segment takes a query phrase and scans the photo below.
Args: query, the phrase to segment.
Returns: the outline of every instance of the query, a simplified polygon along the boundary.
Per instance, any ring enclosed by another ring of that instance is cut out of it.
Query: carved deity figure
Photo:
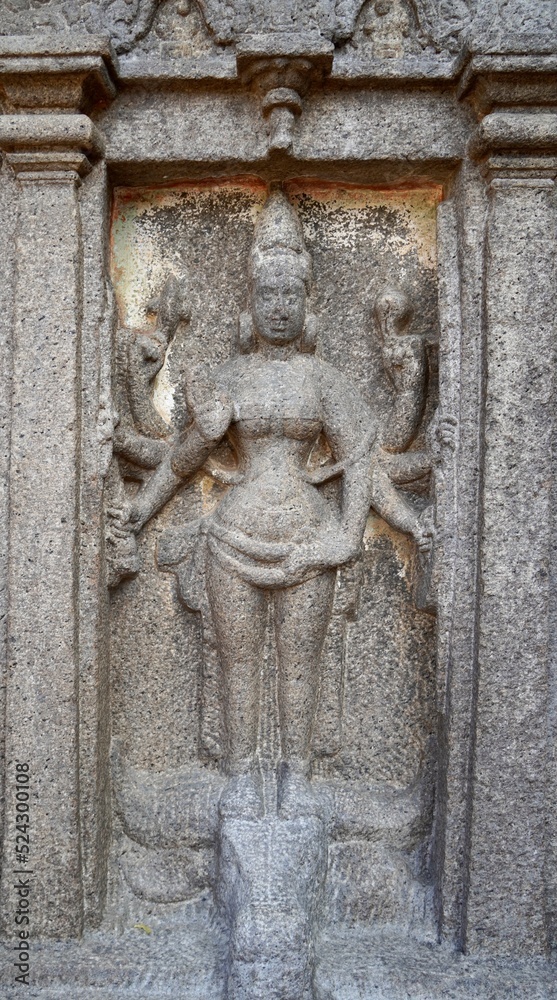
[[[315,355],[315,317],[306,310],[311,287],[311,260],[304,243],[300,220],[283,192],[272,191],[260,215],[249,260],[249,310],[240,317],[238,350],[233,358],[205,373],[189,373],[187,397],[190,421],[178,440],[169,444],[164,458],[138,491],[118,528],[135,534],[203,465],[229,487],[214,512],[202,520],[203,584],[220,661],[228,781],[219,805],[223,816],[258,817],[262,812],[262,791],[257,759],[260,670],[265,650],[268,600],[273,602],[281,753],[278,780],[278,812],[285,818],[318,812],[319,806],[310,781],[310,749],[320,681],[320,661],[332,609],[337,570],[358,558],[370,505],[394,527],[413,535],[423,549],[431,543],[415,508],[395,490],[389,466],[412,438],[422,415],[425,384],[423,348],[404,335],[409,305],[394,293],[378,303],[379,325],[384,332],[383,352],[393,380],[403,381],[410,360],[410,384],[402,389],[398,427],[383,433],[370,407],[347,376]],[[231,462],[219,467],[218,456],[226,445]],[[337,491],[321,488],[336,479]],[[320,465],[315,454],[331,456]]]
[[[377,0],[368,7],[363,24],[363,34],[372,40],[374,57],[381,59],[401,58],[407,50],[410,33],[410,20],[403,5],[397,0]]]

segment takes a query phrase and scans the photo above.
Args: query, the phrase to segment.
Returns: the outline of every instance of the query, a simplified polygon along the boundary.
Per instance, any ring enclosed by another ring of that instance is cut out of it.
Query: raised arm
[[[132,503],[130,515],[130,523],[135,533],[170,500],[181,484],[200,468],[225,434],[231,422],[233,410],[232,404],[224,394],[213,389],[214,397],[192,407],[194,417],[176,444],[170,448],[168,454],[148,481],[140,490]]]
[[[381,442],[375,432],[375,422],[370,410],[350,381],[333,369],[335,376],[326,378],[327,392],[324,401],[327,422],[326,431],[335,455],[344,465],[341,521],[340,532],[354,552],[359,551],[370,506],[392,527],[414,537],[421,549],[426,549],[431,545],[430,531],[421,514],[405,496],[398,491],[392,483],[390,467],[396,457],[383,449]]]
[[[424,341],[421,336],[409,335],[408,331],[413,313],[412,305],[407,295],[399,288],[387,287],[380,294],[375,302],[374,313],[377,335],[379,340],[385,372],[394,392],[393,408],[380,434],[382,447],[389,452],[400,453],[406,450],[414,439],[422,419],[425,405],[428,368]]]

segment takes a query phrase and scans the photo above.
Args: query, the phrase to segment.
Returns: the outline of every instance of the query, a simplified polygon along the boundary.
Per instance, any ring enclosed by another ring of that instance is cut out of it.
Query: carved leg
[[[244,775],[253,772],[257,742],[260,670],[264,651],[267,616],[267,601],[265,592],[251,586],[232,574],[229,569],[222,567],[216,559],[209,557],[207,564],[207,591],[211,607],[216,637],[222,664],[224,714],[226,731],[228,773],[232,776]]]
[[[278,698],[283,764],[280,798],[282,816],[291,816],[320,811],[309,786],[310,746],[319,688],[321,654],[332,611],[336,573],[332,570],[304,583],[277,593],[275,599],[275,625],[278,660]]]

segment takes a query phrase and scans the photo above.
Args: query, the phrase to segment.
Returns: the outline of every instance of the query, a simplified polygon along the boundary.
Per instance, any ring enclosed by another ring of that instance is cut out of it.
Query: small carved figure
[[[321,653],[331,614],[337,569],[358,558],[370,503],[394,526],[424,541],[418,514],[398,496],[387,475],[372,475],[380,449],[374,415],[345,374],[315,356],[315,318],[305,310],[311,286],[311,263],[297,215],[281,190],[272,192],[259,218],[249,266],[249,311],[240,316],[238,354],[208,373],[193,372],[188,375],[189,424],[132,502],[129,518],[120,519],[119,528],[136,533],[209,458],[211,473],[230,487],[214,513],[202,521],[204,587],[221,664],[228,784],[219,804],[223,815],[259,816],[262,811],[262,793],[256,764],[260,670],[265,644],[268,597],[274,602],[275,639],[278,665],[278,703],[282,757],[279,786],[279,811],[284,818],[319,812],[319,805],[310,784],[310,746],[319,686]],[[396,323],[402,322],[394,307],[395,329],[385,323],[384,351],[397,386],[400,380]],[[409,406],[399,444],[402,448],[421,412],[422,402]],[[311,453],[324,440],[333,458],[329,465],[312,467]],[[226,441],[234,464],[220,467],[210,455]],[[333,479],[340,481],[336,507],[319,487]],[[405,343],[406,352],[415,364],[414,349]]]
[[[399,58],[405,54],[406,42],[410,34],[410,20],[399,0],[376,0],[369,9],[363,27],[364,34],[371,38],[375,57],[380,59]]]
[[[111,414],[111,431],[113,451],[116,457],[109,471],[107,483],[107,557],[109,586],[113,587],[126,578],[135,575],[139,569],[136,540],[128,525],[128,506],[122,476],[142,481],[147,470],[155,469],[168,453],[168,440],[172,431],[152,404],[152,389],[155,378],[163,366],[167,349],[180,323],[189,320],[190,314],[178,281],[172,274],[166,281],[159,297],[148,304],[147,311],[157,315],[156,329],[152,332],[127,330],[120,331],[118,346],[117,412]],[[109,421],[105,406],[103,426]]]
[[[427,555],[432,546],[432,529],[427,511],[416,521],[416,508],[394,486],[412,483],[431,472],[432,458],[430,449],[407,451],[414,439],[422,420],[425,406],[428,368],[424,339],[408,333],[413,312],[409,298],[403,290],[394,286],[387,286],[377,297],[374,308],[374,315],[385,371],[393,390],[394,401],[393,406],[381,430],[372,471],[374,501],[381,504],[379,511],[389,521],[396,517],[398,527],[415,537],[420,551]]]

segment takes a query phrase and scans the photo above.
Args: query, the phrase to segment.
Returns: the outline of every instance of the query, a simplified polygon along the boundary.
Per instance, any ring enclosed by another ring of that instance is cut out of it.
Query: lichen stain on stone
[[[252,226],[266,196],[268,186],[257,177],[239,176],[226,179],[222,178],[168,185],[152,189],[118,188],[115,193],[112,224],[112,274],[121,321],[123,325],[151,328],[155,320],[144,315],[145,303],[155,294],[169,272],[186,279],[181,266],[180,254],[175,247],[169,256],[162,244],[175,242],[176,235],[172,230],[172,221],[180,223],[180,216],[187,212],[190,224],[204,215],[217,210],[226,218],[239,214],[250,220]],[[160,240],[161,235],[166,235],[166,240]]]
[[[347,246],[356,237],[360,228],[375,222],[373,231],[366,238],[377,241],[388,240],[398,255],[402,257],[414,250],[421,265],[431,270],[436,269],[436,211],[443,194],[441,186],[431,184],[414,187],[381,188],[370,186],[354,186],[302,179],[289,181],[285,186],[301,213],[305,230],[315,228],[317,213],[325,213],[330,227],[330,240],[340,246]],[[311,202],[314,212],[308,208]]]
[[[227,179],[210,179],[199,182],[168,185],[157,189],[117,189],[114,202],[112,228],[112,275],[121,326],[148,331],[154,328],[155,317],[146,312],[146,304],[156,296],[170,272],[180,280],[192,301],[192,323],[185,335],[197,362],[206,360],[206,352],[198,335],[199,324],[206,326],[201,318],[206,312],[206,289],[223,283],[221,255],[230,263],[233,254],[239,257],[237,271],[245,273],[244,246],[248,241],[239,239],[237,247],[222,248],[224,243],[233,241],[235,232],[241,229],[251,234],[258,213],[266,197],[267,187],[259,178],[246,176]],[[164,365],[155,381],[153,401],[156,409],[168,423],[172,421],[176,383],[172,370],[180,368],[180,357],[174,358],[176,344],[171,344]],[[226,234],[221,231],[225,225],[234,227]],[[226,279],[223,293],[226,298]]]

